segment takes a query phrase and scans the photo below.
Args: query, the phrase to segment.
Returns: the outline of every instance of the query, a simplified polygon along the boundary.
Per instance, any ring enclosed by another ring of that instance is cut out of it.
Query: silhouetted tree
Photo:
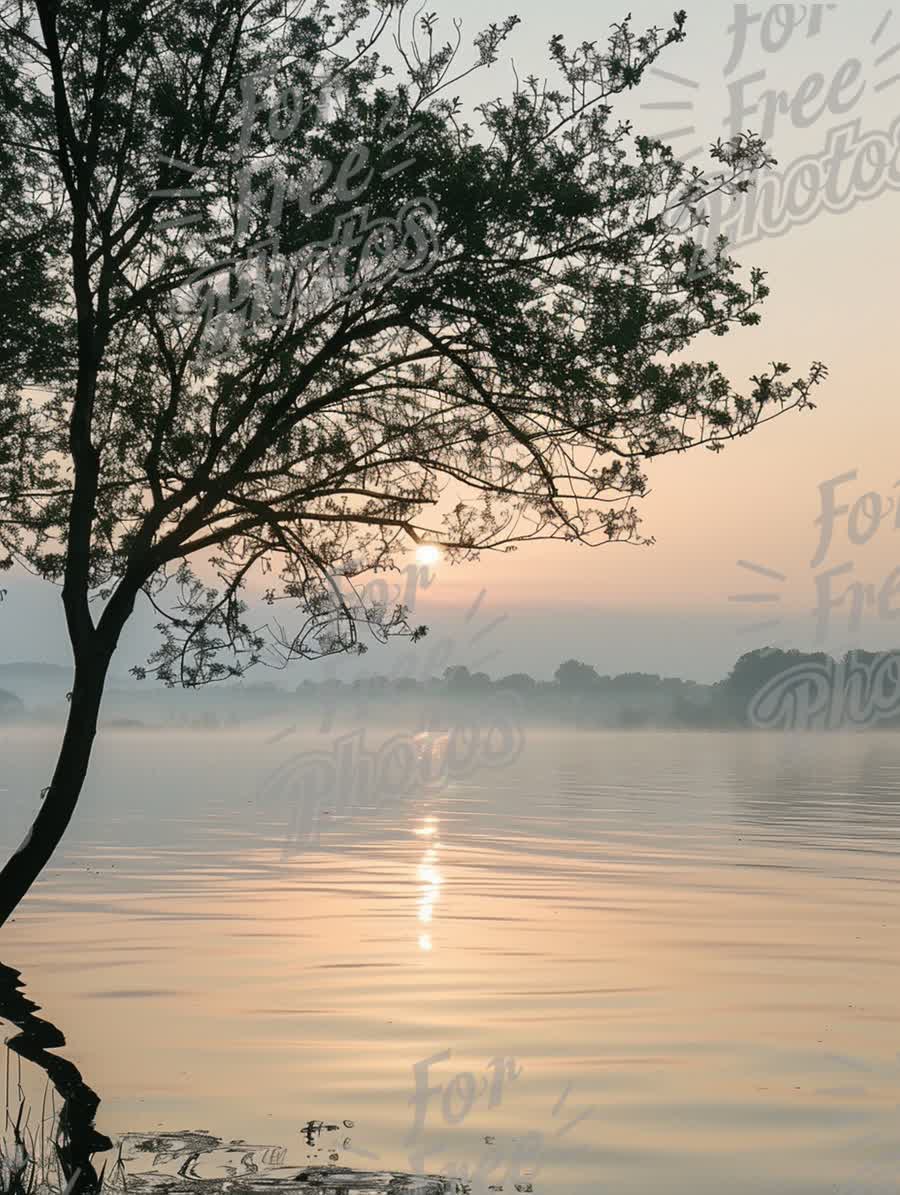
[[[659,688],[661,684],[661,677],[657,674],[631,673],[617,675],[614,679],[614,689],[630,693],[639,692],[648,692]]]
[[[18,717],[24,712],[24,704],[17,695],[6,690],[0,689],[0,721],[8,721]]]
[[[724,703],[724,707],[735,720],[743,724],[748,721],[750,706],[753,700],[771,680],[803,664],[827,664],[830,658],[824,653],[803,653],[796,649],[786,650],[767,647],[746,653],[739,658],[726,679],[717,686],[717,692]]]
[[[555,679],[561,690],[565,692],[581,692],[596,691],[599,686],[599,677],[594,667],[574,660],[568,660],[560,665],[555,672]]]
[[[397,693],[405,695],[415,693],[422,687],[420,683],[417,679],[410,677],[400,677],[394,681],[394,688]]]
[[[445,670],[444,677],[448,691],[452,693],[471,693],[488,691],[492,683],[490,677],[481,672],[472,674],[466,666],[450,666]]]
[[[17,447],[14,431],[26,416],[26,406],[18,392],[23,385],[49,383],[59,379],[60,370],[71,353],[71,326],[61,317],[60,306],[66,293],[60,273],[52,268],[65,250],[66,224],[59,209],[42,201],[46,166],[40,145],[31,143],[33,105],[48,105],[35,80],[24,81],[15,55],[0,55],[0,261],[0,455]]]
[[[515,673],[502,678],[496,682],[498,688],[504,689],[521,693],[530,693],[534,691],[536,686],[536,681],[530,675],[521,673]]]
[[[462,75],[494,63],[517,17],[477,34],[474,61],[457,64],[460,41],[443,43],[429,14],[410,39],[406,3],[230,0],[0,0],[0,49],[4,94],[20,96],[6,125],[16,141],[1,160],[4,244],[18,296],[39,292],[3,354],[16,364],[0,410],[0,541],[11,558],[60,586],[75,668],[63,745],[29,836],[0,875],[0,922],[6,919],[44,866],[66,828],[85,780],[110,660],[141,594],[158,612],[162,644],[138,673],[193,687],[257,664],[361,649],[362,627],[379,637],[417,633],[402,608],[358,593],[353,578],[394,567],[410,543],[438,542],[451,562],[532,538],[641,543],[635,501],[646,493],[645,460],[703,445],[715,449],[790,408],[806,407],[823,368],[791,381],[783,362],[754,377],[747,396],[735,391],[714,363],[685,356],[695,337],[755,324],[768,287],[759,269],[742,284],[723,245],[697,270],[694,235],[708,194],[742,190],[770,158],[752,135],[716,145],[717,173],[706,177],[612,116],[615,97],[635,86],[665,48],[683,39],[686,14],[638,36],[626,20],[603,43],[549,44],[555,88],[530,78],[466,116],[451,89]],[[266,601],[296,606],[300,626],[250,626],[242,591],[261,577]],[[35,319],[52,323],[53,370],[47,379],[28,347]],[[375,49],[393,26],[398,76]],[[425,269],[407,243],[434,249]],[[274,237],[278,251],[251,271]],[[37,380],[52,384],[51,394],[24,388]]]

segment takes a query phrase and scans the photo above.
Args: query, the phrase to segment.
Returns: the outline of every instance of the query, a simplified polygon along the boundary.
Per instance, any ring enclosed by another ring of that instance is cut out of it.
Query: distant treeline
[[[544,720],[603,726],[739,727],[760,724],[764,712],[785,709],[784,723],[793,712],[793,725],[802,725],[806,713],[811,725],[842,724],[855,718],[841,715],[851,707],[858,712],[856,723],[900,726],[900,650],[878,653],[857,650],[837,659],[824,654],[764,647],[741,656],[724,679],[711,684],[641,672],[602,674],[594,665],[571,659],[559,665],[551,681],[537,680],[526,673],[513,673],[495,679],[462,666],[447,667],[442,677],[419,681],[413,678],[366,677],[350,683],[337,681],[303,682],[296,693],[307,700],[340,704],[362,701],[373,704],[403,696],[475,700],[511,692],[521,699],[522,710]]]
[[[900,727],[900,650],[883,653],[855,651],[837,660],[823,653],[763,648],[742,655],[724,679],[712,684],[642,672],[604,674],[589,663],[571,659],[559,665],[552,680],[539,680],[522,671],[494,678],[461,665],[446,668],[441,676],[413,677],[364,676],[354,680],[303,680],[294,690],[272,682],[226,682],[191,691],[163,689],[146,682],[108,691],[105,725],[137,726],[145,716],[167,724],[207,729],[235,725],[278,714],[313,719],[332,714],[341,718],[394,716],[399,708],[412,717],[419,711],[426,720],[437,710],[439,720],[461,706],[476,706],[512,696],[524,720],[575,726],[733,728],[752,725],[803,725],[803,709],[822,713],[809,724],[838,725],[848,692],[862,714],[848,721]],[[35,720],[65,716],[65,695],[27,710],[17,695],[0,689],[0,722],[30,716]]]

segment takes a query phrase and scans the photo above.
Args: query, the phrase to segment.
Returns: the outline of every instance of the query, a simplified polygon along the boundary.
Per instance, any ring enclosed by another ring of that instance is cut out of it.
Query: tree
[[[662,678],[657,674],[635,673],[618,674],[612,681],[613,690],[626,693],[647,692],[660,688]]]
[[[25,709],[24,704],[16,694],[0,688],[0,723],[13,720],[19,717],[23,714]]]
[[[33,85],[23,84],[13,55],[0,59],[0,203],[3,213],[0,237],[0,398],[0,445],[14,447],[12,414],[18,406],[17,393],[22,384],[46,382],[58,377],[57,366],[72,346],[64,343],[68,327],[53,308],[64,296],[61,278],[53,273],[51,264],[64,249],[64,223],[58,206],[41,202],[43,173],[38,148],[29,144],[31,106],[44,102]]]
[[[613,105],[685,31],[685,13],[638,36],[625,20],[602,45],[549,43],[556,88],[530,78],[467,114],[452,90],[462,76],[494,64],[518,17],[478,33],[472,61],[460,59],[461,33],[444,43],[430,14],[412,24],[405,2],[232,0],[0,0],[0,40],[15,94],[15,152],[28,155],[29,192],[3,213],[3,236],[26,245],[30,198],[62,234],[42,236],[41,276],[48,279],[45,316],[59,329],[50,376],[18,374],[4,392],[0,535],[8,557],[59,585],[75,664],[68,719],[59,755],[28,839],[0,873],[0,923],[7,918],[50,858],[71,817],[87,774],[108,667],[138,600],[158,611],[161,646],[135,674],[195,687],[263,664],[364,649],[365,634],[421,636],[403,606],[360,596],[354,578],[396,568],[408,544],[440,545],[451,563],[543,536],[591,544],[643,539],[635,502],[646,492],[645,461],[700,445],[715,449],[789,409],[807,407],[824,367],[790,381],[783,362],[753,377],[749,395],[736,392],[714,363],[686,359],[695,338],[757,323],[767,287],[760,269],[741,282],[722,242],[698,271],[693,237],[709,194],[742,190],[771,158],[750,134],[716,146],[717,172],[707,176],[613,117]],[[244,591],[263,577],[265,603],[294,606],[299,624],[250,625]]]
[[[560,689],[565,692],[585,692],[596,691],[599,686],[600,678],[594,667],[572,659],[560,664],[555,673],[555,679]]]
[[[724,707],[730,715],[742,724],[748,724],[751,703],[771,681],[803,665],[826,666],[830,663],[830,657],[824,653],[804,653],[796,649],[785,650],[767,647],[746,653],[738,659],[727,677],[717,686],[724,700]]]
[[[394,692],[401,695],[412,694],[419,692],[422,687],[421,682],[415,678],[411,677],[399,677],[393,683]]]
[[[508,675],[497,682],[497,688],[520,693],[533,693],[536,687],[536,681],[528,674],[518,673]]]
[[[468,693],[471,689],[472,676],[469,669],[463,665],[448,666],[444,671],[444,680],[448,691],[452,693]]]

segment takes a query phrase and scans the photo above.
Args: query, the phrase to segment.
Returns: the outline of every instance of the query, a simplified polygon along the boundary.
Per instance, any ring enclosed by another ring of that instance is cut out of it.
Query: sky
[[[788,361],[799,376],[819,359],[831,370],[812,411],[790,412],[717,455],[702,450],[657,462],[650,472],[652,491],[641,505],[642,533],[657,541],[649,548],[537,543],[469,565],[441,568],[417,607],[436,641],[451,641],[455,662],[479,662],[495,676],[522,670],[549,677],[559,662],[574,655],[607,672],[639,670],[710,680],[720,677],[741,653],[771,642],[834,651],[856,646],[883,648],[900,642],[900,531],[895,524],[900,470],[897,449],[897,191],[900,187],[900,12],[866,0],[831,4],[687,4],[688,36],[620,107],[638,131],[670,135],[675,152],[687,155],[717,139],[742,128],[765,133],[790,195],[735,256],[767,270],[772,291],[759,327],[697,345],[697,359],[714,358],[739,389],[774,360]],[[510,92],[514,76],[548,72],[547,41],[557,31],[571,41],[600,39],[631,8],[635,26],[669,23],[672,4],[565,1],[514,7],[511,0],[431,2],[445,23],[458,14],[466,43],[483,26],[516,10],[523,19],[497,64],[468,83],[467,101]],[[65,664],[69,658],[58,591],[40,582],[12,575],[0,614],[0,661],[27,658]],[[118,672],[139,661],[155,643],[150,617],[137,620],[119,648]],[[377,651],[349,672],[394,669],[397,660]],[[298,662],[286,683],[321,674],[322,669]]]

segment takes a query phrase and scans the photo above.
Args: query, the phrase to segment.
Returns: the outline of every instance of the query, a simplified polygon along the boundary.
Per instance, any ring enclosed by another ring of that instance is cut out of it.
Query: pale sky
[[[749,13],[768,13],[764,45],[759,22],[750,26],[742,58],[726,77],[735,38],[727,31],[742,4],[688,4],[688,39],[669,50],[659,67],[682,81],[651,74],[622,110],[641,129],[654,134],[695,127],[671,142],[679,153],[730,135],[729,111],[738,96],[749,106],[768,88],[801,95],[792,113],[778,115],[768,142],[782,170],[803,157],[820,155],[839,128],[859,124],[843,135],[849,147],[841,181],[846,211],[822,211],[808,222],[738,250],[738,261],[768,269],[772,288],[761,326],[698,345],[696,356],[714,358],[738,387],[774,360],[787,360],[800,375],[817,359],[829,365],[830,377],[817,391],[817,411],[790,413],[716,456],[703,450],[657,463],[652,472],[653,493],[643,504],[643,533],[657,537],[654,547],[611,546],[593,551],[568,545],[528,544],[513,555],[483,557],[481,564],[441,570],[421,612],[440,636],[472,631],[460,615],[484,588],[480,626],[503,614],[507,620],[483,637],[501,654],[486,669],[496,675],[519,669],[549,676],[559,661],[575,654],[606,671],[648,670],[714,680],[743,650],[788,639],[799,648],[881,647],[900,644],[900,592],[890,579],[900,562],[900,534],[894,520],[899,478],[896,361],[899,148],[886,152],[892,124],[900,117],[900,13],[868,0],[827,5],[750,5]],[[500,62],[473,85],[481,98],[510,91],[510,56],[520,75],[546,73],[546,42],[556,31],[573,40],[597,40],[631,8],[635,26],[669,22],[672,3],[586,3],[582,0],[515,6],[511,0],[433,0],[428,9],[464,18],[464,37],[516,10],[523,19]],[[26,658],[66,663],[68,654],[57,590],[30,580],[7,578],[8,598],[0,609],[0,661]],[[838,510],[869,493],[881,495],[888,515],[875,531],[873,497],[858,510],[852,540],[846,513],[836,515],[830,551],[814,566],[823,483],[854,471],[858,475],[833,488]],[[829,567],[852,566],[834,580],[835,595],[861,581],[862,620],[852,627],[847,606],[833,611],[825,640],[815,640],[817,580]],[[119,652],[116,671],[124,672],[153,641],[137,628]],[[767,593],[781,598],[769,604],[729,602],[729,595]],[[777,22],[788,10],[807,15],[790,36]],[[752,633],[740,631],[750,623],[782,617],[781,626]],[[741,559],[780,574],[783,580],[742,569]],[[745,129],[762,130],[761,112],[740,122]],[[309,674],[300,663],[290,672],[289,684]],[[674,102],[690,106],[677,109],[641,108]]]

